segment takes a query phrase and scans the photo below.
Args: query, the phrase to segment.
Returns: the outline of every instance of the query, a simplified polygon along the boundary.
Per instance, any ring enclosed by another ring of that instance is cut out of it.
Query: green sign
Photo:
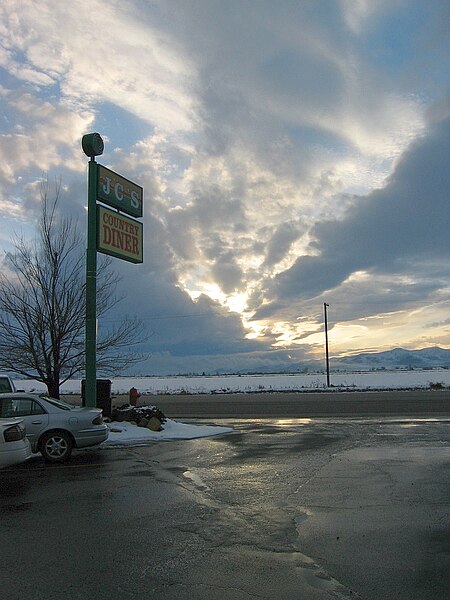
[[[143,263],[143,224],[140,222],[125,216],[100,205],[97,205],[97,251],[134,263]]]
[[[143,217],[143,188],[101,165],[98,163],[97,194],[97,199],[102,202],[134,217]]]

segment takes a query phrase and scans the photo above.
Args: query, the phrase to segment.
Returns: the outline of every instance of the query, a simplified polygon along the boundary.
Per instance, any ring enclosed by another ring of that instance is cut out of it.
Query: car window
[[[0,417],[4,418],[8,418],[14,416],[12,403],[12,399],[7,398],[9,399],[0,399]]]
[[[8,399],[0,399],[0,415],[3,417],[19,417],[32,415],[45,414],[46,411],[41,407],[39,403],[29,398],[12,398]]]
[[[10,392],[15,390],[11,389],[11,384],[9,378],[5,377],[0,377],[0,392],[4,393],[5,392]]]
[[[47,402],[59,408],[66,410],[72,410],[73,406],[61,400],[59,400],[43,395],[39,396],[41,397]]]

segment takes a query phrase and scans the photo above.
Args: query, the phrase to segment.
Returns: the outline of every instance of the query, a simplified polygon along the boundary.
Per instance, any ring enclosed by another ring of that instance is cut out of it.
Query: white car
[[[4,468],[10,466],[21,463],[29,459],[32,455],[31,445],[26,436],[26,432],[23,419],[15,418],[0,418],[0,468]]]
[[[102,408],[74,407],[62,401],[42,395],[38,395],[21,392],[0,394],[0,417],[19,417],[23,419],[26,430],[26,435],[30,442],[33,452],[41,452],[46,462],[61,462],[67,460],[70,456],[73,448],[81,448],[99,444],[107,439],[109,432],[107,425],[103,423]]]

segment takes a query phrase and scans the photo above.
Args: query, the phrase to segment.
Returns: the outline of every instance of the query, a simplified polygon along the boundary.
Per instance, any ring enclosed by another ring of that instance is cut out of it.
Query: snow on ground
[[[326,389],[326,376],[320,373],[310,374],[243,375],[205,376],[144,377],[124,377],[112,379],[112,395],[127,394],[131,387],[136,387],[141,394],[183,394],[252,392],[277,391],[317,391]],[[432,384],[441,384],[446,387],[450,387],[450,370],[436,370],[359,372],[349,373],[331,373],[331,385],[335,390],[358,389],[391,389],[428,388]],[[45,386],[33,380],[15,380],[16,387],[25,391],[46,392]],[[74,379],[63,384],[61,390],[63,394],[80,394],[82,380]]]
[[[242,392],[249,393],[283,391],[318,391],[326,389],[326,376],[320,373],[310,374],[239,375],[210,376],[139,377],[112,378],[112,395],[127,394],[131,387],[136,387],[141,394],[150,394],[154,395],[171,394],[228,393]],[[393,371],[342,373],[331,374],[331,383],[335,391],[366,389],[392,389],[425,388],[438,384],[450,388],[450,370],[436,369],[420,371]],[[109,424],[110,434],[108,440],[100,447],[111,447],[147,444],[153,441],[184,440],[226,434],[232,432],[233,428],[187,424],[168,419],[163,426],[163,431],[156,432],[125,422],[114,422]],[[36,380],[15,380],[16,387],[27,392],[46,393],[46,387]],[[64,383],[61,389],[63,394],[81,394],[81,380],[75,379]]]
[[[229,433],[234,430],[228,427],[197,425],[183,423],[167,419],[161,432],[155,432],[128,422],[115,422],[109,423],[110,433],[107,441],[103,442],[101,447],[113,447],[117,446],[146,444],[152,441],[164,441],[183,440],[220,435]]]

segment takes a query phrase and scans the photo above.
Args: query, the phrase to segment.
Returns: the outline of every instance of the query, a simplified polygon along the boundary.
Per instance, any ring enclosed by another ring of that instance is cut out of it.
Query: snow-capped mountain
[[[388,370],[402,368],[420,369],[439,368],[450,368],[450,349],[445,349],[437,347],[431,347],[418,350],[408,350],[401,348],[396,348],[392,350],[376,353],[364,353],[352,356],[335,358],[332,359],[333,366],[341,368],[363,369],[377,369],[384,368]]]
[[[345,371],[359,371],[408,369],[427,369],[450,368],[450,350],[437,347],[431,347],[418,350],[408,350],[401,348],[397,348],[387,351],[375,353],[364,353],[348,356],[330,357],[330,369],[334,371],[340,370]],[[242,370],[241,373],[291,373],[323,371],[325,366],[325,360],[317,360],[293,364],[278,363],[251,370]]]

